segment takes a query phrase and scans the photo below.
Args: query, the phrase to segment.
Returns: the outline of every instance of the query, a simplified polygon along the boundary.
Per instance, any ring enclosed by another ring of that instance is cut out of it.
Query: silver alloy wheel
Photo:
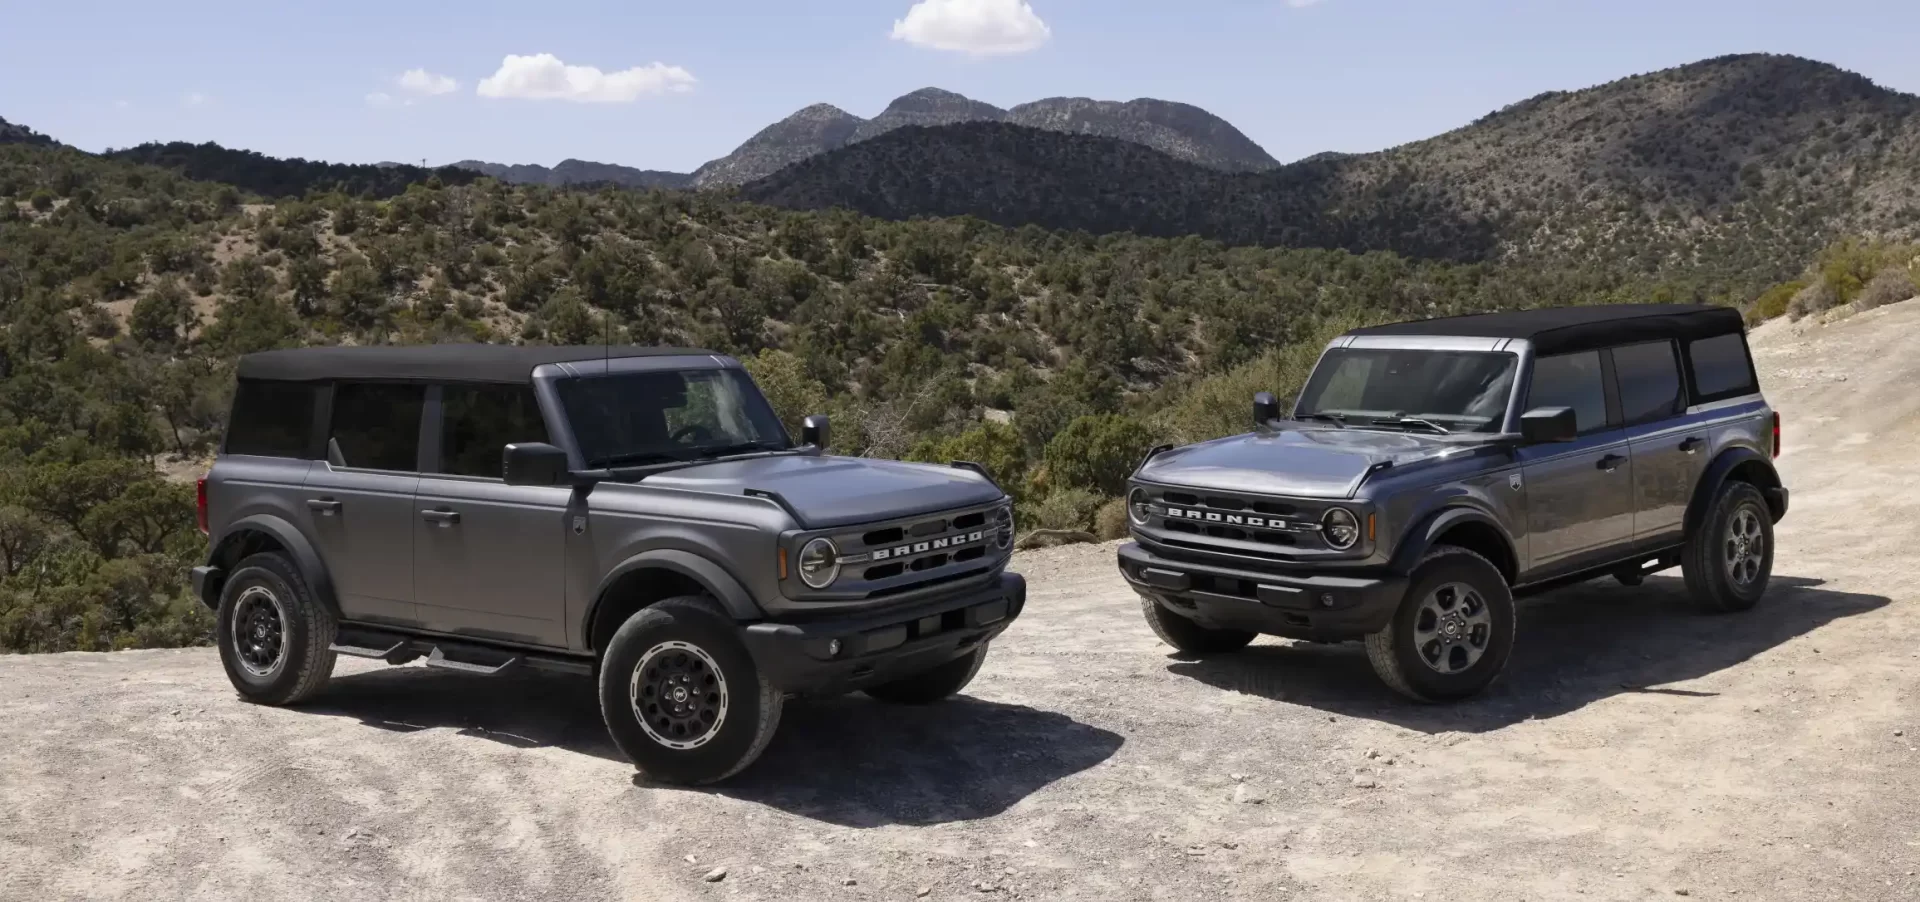
[[[716,736],[725,721],[728,709],[728,689],[725,676],[711,654],[687,642],[674,640],[659,643],[643,654],[634,668],[630,682],[630,702],[635,716],[648,736],[661,745],[678,751],[701,747]]]
[[[231,638],[237,662],[251,676],[265,678],[275,675],[284,664],[287,617],[282,601],[265,586],[253,585],[244,589],[234,605],[231,626]]]
[[[1730,520],[1724,544],[1724,560],[1728,575],[1735,584],[1744,587],[1750,585],[1758,576],[1764,560],[1766,541],[1758,515],[1752,506],[1743,506],[1736,511]]]
[[[1480,593],[1464,583],[1453,582],[1439,586],[1422,599],[1415,619],[1414,640],[1421,659],[1430,669],[1442,674],[1457,674],[1475,666],[1490,645],[1493,626],[1490,607]]]

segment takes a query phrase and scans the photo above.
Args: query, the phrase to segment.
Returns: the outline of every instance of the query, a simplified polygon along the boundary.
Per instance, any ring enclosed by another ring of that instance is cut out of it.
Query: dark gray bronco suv
[[[1253,433],[1179,448],[1155,448],[1134,474],[1127,499],[1133,540],[1118,552],[1120,572],[1142,597],[1146,621],[1163,640],[1185,653],[1239,650],[1260,633],[1322,642],[1363,639],[1375,672],[1393,689],[1421,701],[1451,700],[1478,693],[1502,672],[1515,641],[1514,597],[1608,574],[1631,586],[1649,574],[1679,565],[1691,594],[1709,611],[1751,608],[1766,590],[1773,558],[1773,525],[1786,513],[1789,497],[1772,463],[1780,448],[1779,420],[1761,395],[1738,312],[1702,306],[1637,305],[1552,309],[1439,319],[1354,330],[1329,344],[1285,421],[1272,395],[1255,396]]]
[[[192,575],[198,596],[216,611],[219,654],[241,695],[266,704],[296,704],[322,689],[339,654],[488,674],[522,666],[594,675],[610,736],[646,775],[670,783],[709,783],[739,772],[766,748],[788,695],[862,691],[883,702],[930,703],[958,692],[978,672],[991,641],[1022,612],[1025,581],[1005,571],[1014,532],[1009,499],[981,467],[961,462],[943,466],[826,456],[827,420],[812,416],[796,445],[738,361],[700,350],[447,345],[403,348],[313,348],[243,356],[226,444],[200,489],[200,513],[212,553]]]

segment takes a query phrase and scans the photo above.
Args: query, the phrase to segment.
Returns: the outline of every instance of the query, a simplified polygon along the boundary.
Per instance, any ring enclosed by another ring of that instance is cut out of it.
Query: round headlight
[[[995,540],[996,546],[1003,549],[1009,546],[1013,542],[1014,528],[1013,513],[1010,504],[996,509],[994,516],[998,532]]]
[[[1323,515],[1321,522],[1323,535],[1328,545],[1334,549],[1343,550],[1351,548],[1357,543],[1360,537],[1360,525],[1355,515],[1344,508],[1334,507],[1328,509]]]
[[[823,589],[833,584],[840,572],[840,559],[837,548],[831,540],[823,537],[811,540],[803,547],[798,557],[797,567],[801,581],[810,588]]]
[[[1150,515],[1150,508],[1147,494],[1143,489],[1135,488],[1128,493],[1127,510],[1130,521],[1136,525],[1145,526],[1148,522]]]

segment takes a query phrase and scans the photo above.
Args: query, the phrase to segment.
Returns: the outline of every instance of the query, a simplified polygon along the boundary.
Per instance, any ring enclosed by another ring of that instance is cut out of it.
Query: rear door
[[[413,579],[414,495],[419,482],[419,451],[426,386],[406,383],[339,382],[331,390],[324,459],[313,462],[301,495],[309,532],[335,586],[346,619],[416,626]]]
[[[1525,409],[1568,406],[1575,411],[1579,436],[1572,442],[1526,446],[1519,450],[1527,501],[1529,571],[1575,563],[1579,558],[1631,540],[1633,524],[1633,470],[1625,431],[1619,425],[1616,402],[1609,390],[1601,351],[1587,351],[1535,359]]]
[[[501,477],[503,447],[509,443],[549,441],[530,384],[471,384],[439,386],[429,397],[430,444],[428,470],[419,481],[414,525],[415,597],[425,629],[477,637],[560,647],[566,645],[565,572],[566,507],[572,491],[567,488],[506,485]]]
[[[1684,388],[1674,341],[1654,341],[1610,349],[1621,411],[1632,458],[1634,505],[1634,539],[1651,543],[1667,537],[1678,540],[1695,483],[1704,469],[1710,436],[1697,419],[1685,416]]]

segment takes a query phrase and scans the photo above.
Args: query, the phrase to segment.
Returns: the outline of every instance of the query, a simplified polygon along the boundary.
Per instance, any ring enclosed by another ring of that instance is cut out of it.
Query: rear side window
[[[242,380],[237,384],[224,451],[233,454],[304,459],[310,453],[317,386],[311,383],[256,380]]]
[[[548,435],[529,385],[448,385],[442,391],[442,435],[443,470],[447,474],[502,478],[502,450],[507,443],[548,442]]]
[[[328,450],[329,460],[336,465],[354,468],[409,472],[416,470],[420,424],[425,388],[420,385],[369,383],[339,383],[334,390]]]
[[[1659,420],[1673,415],[1680,407],[1682,384],[1673,343],[1668,340],[1617,347],[1612,350],[1622,416],[1625,424],[1629,426]]]
[[[1695,402],[1707,402],[1758,392],[1744,336],[1736,332],[1693,341],[1688,344],[1688,353],[1694,385]]]
[[[1535,361],[1527,408],[1570,407],[1575,411],[1577,429],[1582,434],[1598,431],[1608,425],[1606,394],[1598,350],[1539,358]]]

